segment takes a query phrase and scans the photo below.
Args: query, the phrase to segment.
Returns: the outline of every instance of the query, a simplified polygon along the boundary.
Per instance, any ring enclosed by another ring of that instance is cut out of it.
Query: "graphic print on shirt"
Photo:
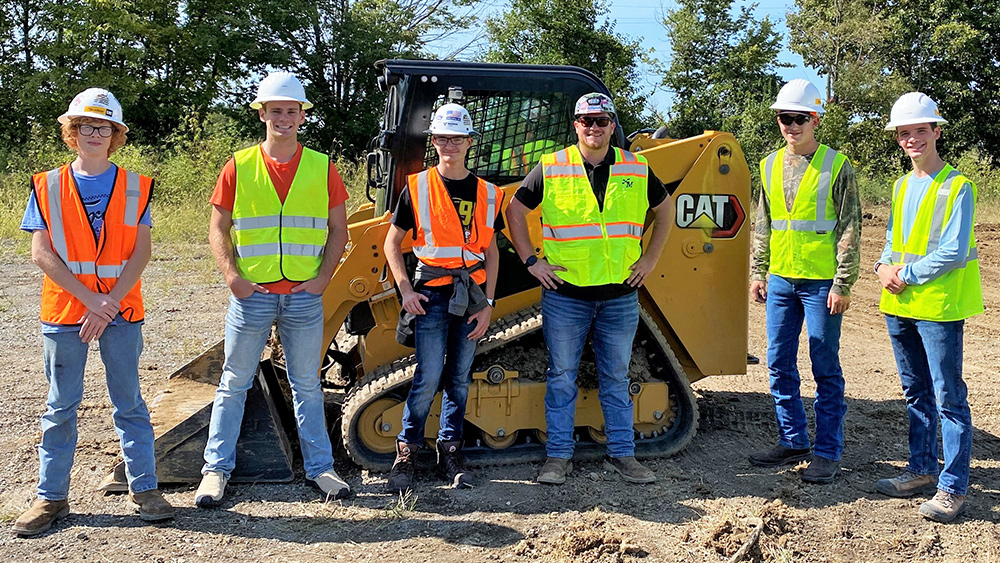
[[[80,195],[82,200],[95,236],[95,240],[99,240],[102,227],[111,193],[102,193],[89,193],[85,195]]]
[[[469,243],[471,236],[471,227],[474,216],[474,202],[458,197],[453,197],[452,199],[463,227],[464,237],[465,241]]]

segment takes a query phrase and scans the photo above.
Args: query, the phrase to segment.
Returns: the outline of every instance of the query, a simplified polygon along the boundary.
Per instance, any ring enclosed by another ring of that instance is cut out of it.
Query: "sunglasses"
[[[607,127],[611,123],[611,119],[608,117],[591,117],[581,116],[576,119],[576,121],[585,127],[590,127],[596,124],[599,127]]]
[[[778,118],[781,123],[789,127],[793,122],[797,125],[801,126],[812,119],[812,115],[798,114],[779,114]]]

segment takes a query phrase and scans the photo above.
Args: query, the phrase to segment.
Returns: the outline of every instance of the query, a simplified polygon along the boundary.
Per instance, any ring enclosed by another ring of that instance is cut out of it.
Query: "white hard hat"
[[[586,94],[578,99],[575,105],[574,114],[575,116],[592,114],[607,113],[613,117],[616,113],[615,107],[611,98],[604,94],[597,92]]]
[[[435,134],[469,136],[476,134],[470,114],[463,106],[455,103],[447,103],[438,108],[432,117],[430,128],[424,133]]]
[[[67,111],[58,118],[58,123],[67,124],[73,116],[98,118],[113,122],[123,128],[126,133],[129,129],[123,121],[121,105],[112,93],[107,90],[99,88],[89,88],[76,96],[71,102]]]
[[[924,123],[948,123],[940,115],[936,102],[922,92],[911,92],[903,95],[893,104],[890,114],[890,120],[884,129],[893,131],[896,127]]]
[[[292,101],[301,103],[302,109],[306,110],[312,108],[313,104],[307,100],[303,86],[296,76],[288,72],[281,71],[271,73],[261,81],[258,87],[256,98],[249,104],[252,109],[260,109],[266,101]]]
[[[785,84],[778,93],[775,103],[769,108],[780,111],[791,111],[821,114],[825,112],[822,106],[822,99],[819,91],[810,81],[803,79],[794,79]]]

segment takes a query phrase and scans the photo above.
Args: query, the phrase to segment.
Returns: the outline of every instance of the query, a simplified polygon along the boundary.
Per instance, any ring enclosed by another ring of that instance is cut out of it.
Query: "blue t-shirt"
[[[96,241],[99,238],[108,204],[115,180],[118,168],[113,163],[108,170],[96,176],[85,175],[74,171],[73,175],[79,194],[87,212]],[[47,229],[35,196],[35,191],[31,190],[20,228],[28,233]],[[76,332],[80,330],[79,325],[55,325],[42,323],[42,334],[66,332]],[[139,223],[152,227],[150,211],[148,206]],[[123,317],[118,316],[112,324]]]

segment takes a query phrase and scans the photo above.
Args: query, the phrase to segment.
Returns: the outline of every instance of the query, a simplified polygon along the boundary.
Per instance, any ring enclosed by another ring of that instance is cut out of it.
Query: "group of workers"
[[[127,141],[121,105],[108,90],[92,88],[77,95],[60,119],[63,140],[78,156],[69,164],[34,175],[22,229],[31,233],[31,257],[44,273],[41,310],[44,364],[49,391],[42,422],[37,499],[13,524],[16,535],[37,536],[69,512],[68,492],[89,342],[98,340],[132,501],[145,521],[172,519],[174,510],[157,489],[151,420],[140,392],[138,370],[144,312],[139,278],[150,257],[152,179],[117,167],[108,158]],[[225,327],[225,362],[213,406],[196,506],[211,507],[222,501],[233,469],[245,401],[262,351],[275,322],[283,347],[306,478],[329,500],[349,496],[351,486],[335,472],[319,377],[324,319],[322,297],[347,245],[346,188],[329,157],[300,145],[296,135],[312,105],[295,75],[279,71],[264,78],[251,105],[267,129],[264,142],[235,153],[222,169],[211,199],[210,246],[231,292]],[[578,143],[545,155],[524,179],[505,211],[516,254],[542,286],[543,333],[548,353],[545,405],[547,459],[536,476],[539,483],[562,484],[572,472],[577,370],[588,335],[592,337],[608,446],[603,468],[632,483],[654,483],[656,474],[635,459],[628,372],[639,316],[638,291],[663,252],[672,220],[672,197],[641,156],[610,145],[616,128],[614,101],[602,93],[590,93],[576,102],[572,121]],[[768,361],[780,443],[749,458],[754,465],[774,466],[812,459],[801,478],[819,484],[834,481],[843,449],[844,381],[837,356],[841,322],[860,265],[860,202],[849,160],[813,137],[823,110],[819,92],[805,80],[787,83],[772,108],[787,145],[761,161],[763,188],[754,239],[752,298],[767,303]],[[912,92],[895,103],[889,125],[914,168],[896,183],[885,251],[874,268],[884,288],[882,301],[910,415],[910,465],[903,475],[877,482],[879,492],[907,497],[937,482],[938,494],[920,508],[921,515],[951,521],[963,507],[970,465],[971,422],[961,370],[962,320],[983,310],[973,235],[976,186],[940,160],[935,147],[942,122],[934,101]],[[463,425],[473,355],[492,318],[499,260],[495,233],[504,227],[502,190],[469,172],[465,162],[477,131],[466,108],[449,102],[436,110],[427,131],[439,163],[406,179],[383,248],[411,329],[417,362],[386,488],[397,493],[413,488],[415,455],[424,442],[423,430],[436,392],[442,390],[436,473],[456,489],[476,483],[462,461]],[[798,336],[805,318],[817,387],[815,446],[811,448],[796,366]],[[544,257],[538,257],[529,236],[527,214],[541,205]],[[938,475],[936,429],[941,417],[946,468]],[[411,278],[401,250],[408,235],[418,265]],[[649,211],[653,218],[646,244],[641,244]]]

